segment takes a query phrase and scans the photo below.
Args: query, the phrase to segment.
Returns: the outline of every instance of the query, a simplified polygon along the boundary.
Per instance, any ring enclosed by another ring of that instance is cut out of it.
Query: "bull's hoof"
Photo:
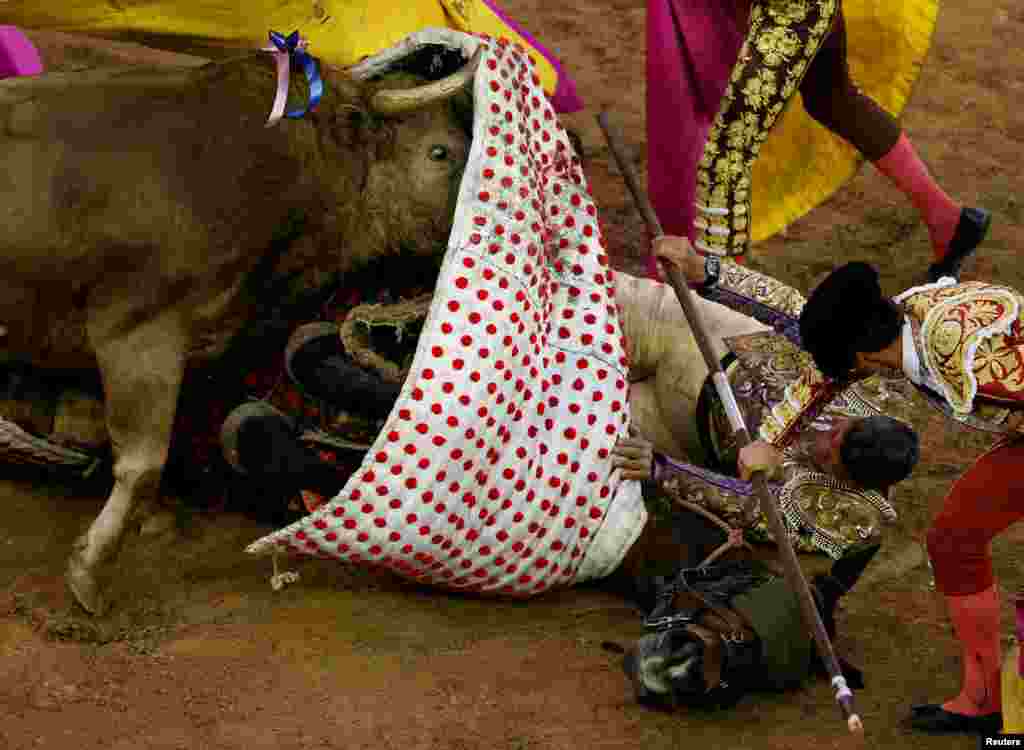
[[[139,528],[139,535],[144,537],[154,538],[176,530],[176,518],[174,513],[168,510],[161,510],[156,512],[149,514],[140,521]]]
[[[109,604],[94,573],[82,561],[80,552],[76,550],[70,557],[65,578],[70,589],[78,603],[90,614],[96,616],[102,616],[107,610]]]

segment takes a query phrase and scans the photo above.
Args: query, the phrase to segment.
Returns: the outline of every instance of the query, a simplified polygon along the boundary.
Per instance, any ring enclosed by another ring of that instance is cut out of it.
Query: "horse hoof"
[[[107,611],[108,603],[94,574],[84,564],[76,551],[70,558],[66,575],[66,581],[77,602],[90,614],[94,616],[101,616]]]

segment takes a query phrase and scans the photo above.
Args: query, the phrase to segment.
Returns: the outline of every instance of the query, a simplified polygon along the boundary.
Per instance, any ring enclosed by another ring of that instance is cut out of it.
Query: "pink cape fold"
[[[1024,593],[1019,593],[1016,602],[1016,629],[1018,642],[1021,646],[1020,652],[1018,658],[1018,674],[1024,678]]]
[[[0,26],[0,78],[37,75],[43,72],[42,62],[37,50],[23,33],[15,26]]]
[[[718,110],[744,38],[728,7],[717,0],[647,0],[647,93],[646,100],[647,134],[648,192],[665,233],[696,238],[693,226],[697,168],[708,132]],[[647,271],[654,278],[661,278],[655,260],[649,255]]]

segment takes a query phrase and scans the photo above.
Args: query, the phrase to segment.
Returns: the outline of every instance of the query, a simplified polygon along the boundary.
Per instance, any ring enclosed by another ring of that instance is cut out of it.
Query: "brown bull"
[[[115,559],[129,514],[142,498],[155,494],[167,454],[185,362],[219,353],[249,319],[255,307],[244,282],[255,272],[298,273],[314,281],[391,252],[432,252],[447,239],[457,185],[469,151],[469,137],[445,99],[459,93],[472,75],[472,63],[446,80],[402,91],[354,82],[339,72],[324,71],[325,93],[317,112],[265,128],[275,91],[273,60],[268,54],[189,69],[139,69],[54,75],[0,82],[0,211],[5,229],[0,235],[0,322],[6,332],[4,346],[43,367],[98,367],[104,383],[107,424],[114,452],[114,488],[101,513],[74,546],[66,579],[79,602],[92,614],[106,609],[99,573]],[[299,76],[292,76],[293,89],[305,86]]]

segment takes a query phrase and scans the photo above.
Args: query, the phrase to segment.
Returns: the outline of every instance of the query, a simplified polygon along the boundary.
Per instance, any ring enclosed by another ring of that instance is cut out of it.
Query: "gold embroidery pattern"
[[[802,413],[804,406],[810,397],[811,386],[818,381],[818,376],[806,374],[814,369],[810,356],[779,334],[768,331],[728,339],[726,343],[737,358],[726,372],[750,431],[762,439],[775,441]],[[820,429],[838,417],[865,417],[883,414],[896,418],[913,426],[917,417],[917,408],[912,399],[912,388],[904,378],[887,379],[876,375],[853,384],[830,400],[808,426]],[[736,461],[736,447],[731,428],[722,412],[716,408],[712,413],[712,438],[716,453],[721,462],[731,465]]]
[[[773,485],[796,549],[807,552],[824,552],[836,559],[852,544],[879,537],[881,523],[896,519],[895,509],[880,495],[816,471],[806,451],[805,440],[798,440],[784,449],[784,483]],[[813,368],[809,356],[778,333],[765,332],[732,338],[728,343],[738,358],[726,372],[750,431],[763,433],[779,434],[799,410],[798,404],[806,395],[807,380],[801,381],[801,374]],[[898,418],[913,413],[915,407],[900,389],[901,380],[885,380],[875,377],[859,383],[830,402],[806,429],[806,438],[830,429],[836,418],[872,416],[882,412],[878,402],[884,403],[887,413]],[[674,491],[730,521],[738,522],[745,497],[696,477],[673,477]],[[712,408],[709,430],[720,464],[735,466],[737,447],[730,428],[720,408]],[[773,541],[764,518],[758,519],[750,541]]]
[[[744,413],[756,415],[750,431],[761,439],[783,448],[791,441],[804,422],[813,423],[820,418],[821,408],[810,414],[808,408],[822,390],[828,388],[828,384],[814,365],[811,356],[793,345],[789,340],[771,330],[727,339],[726,343],[744,365],[735,375],[741,380],[733,384],[734,391]],[[829,397],[822,407],[835,399]]]
[[[882,525],[897,519],[896,510],[877,492],[863,490],[824,474],[795,466],[789,468],[784,483],[772,483],[769,490],[777,500],[791,543],[798,552],[813,553],[823,552],[836,560],[851,546],[868,540],[873,541],[880,539]],[[671,498],[683,499],[709,511],[733,526],[742,526],[742,513],[747,497],[728,488],[689,474],[675,474],[661,484],[662,490]],[[744,535],[752,543],[775,543],[764,514],[760,514]]]
[[[712,211],[700,211],[696,223],[698,249],[718,255],[743,255],[749,247],[750,201],[750,175],[762,144],[796,92],[811,61],[817,53],[838,12],[839,0],[755,0],[751,9],[749,31],[715,120],[710,130],[697,174],[697,202]],[[720,224],[712,223],[708,218],[726,210],[728,220]]]
[[[806,301],[802,294],[788,285],[774,278],[727,260],[721,266],[719,287],[754,300],[789,316],[798,317]]]
[[[973,410],[975,397],[980,389],[987,398],[1010,402],[1019,401],[1019,394],[1024,391],[1024,339],[1022,335],[1022,298],[1015,290],[979,282],[923,290],[906,298],[903,302],[905,311],[919,324],[912,328],[918,337],[923,364],[941,387],[944,396],[955,413],[968,414]]]
[[[882,522],[894,522],[897,517],[895,509],[877,492],[863,490],[827,475],[797,468],[780,491],[779,504],[789,527],[800,530],[800,537],[811,537],[806,543],[813,548],[823,551],[835,560],[849,547],[859,543],[879,540]]]

